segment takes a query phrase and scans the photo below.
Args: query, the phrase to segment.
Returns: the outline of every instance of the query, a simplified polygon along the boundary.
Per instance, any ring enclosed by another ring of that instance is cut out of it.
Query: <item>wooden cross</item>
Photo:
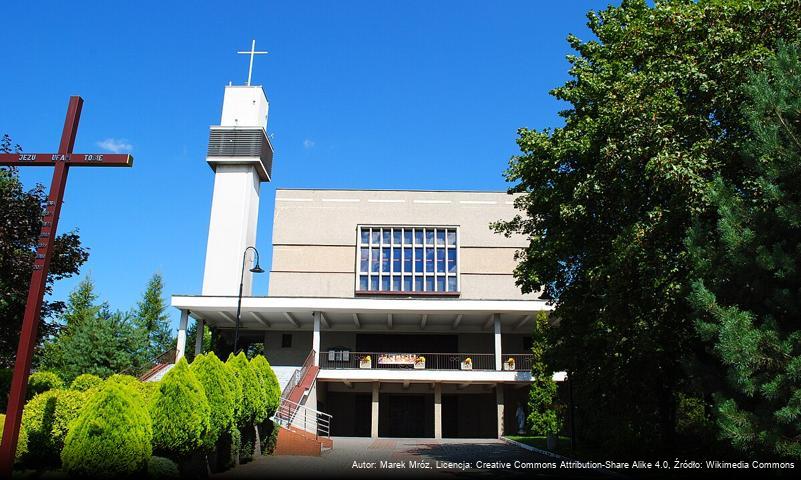
[[[0,453],[0,478],[10,478],[14,461],[25,398],[32,355],[36,341],[41,309],[66,182],[68,171],[71,166],[107,166],[132,167],[132,155],[124,154],[74,154],[73,149],[83,102],[80,96],[71,96],[57,153],[26,153],[0,154],[0,166],[55,166],[54,173],[39,235],[27,301],[18,346],[8,403]]]

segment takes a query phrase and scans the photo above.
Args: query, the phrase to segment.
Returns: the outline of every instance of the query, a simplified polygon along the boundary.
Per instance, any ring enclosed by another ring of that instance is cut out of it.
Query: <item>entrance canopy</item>
[[[327,330],[403,331],[450,332],[492,332],[495,317],[499,319],[503,332],[529,333],[533,319],[539,312],[548,312],[553,308],[542,300],[483,300],[402,298],[398,299],[370,298],[270,297],[243,297],[240,317],[241,329],[258,331],[271,330],[313,330],[313,312],[321,312],[321,327]],[[218,328],[234,328],[236,322],[237,296],[198,296],[176,295],[171,298],[171,306],[189,312],[189,316]]]

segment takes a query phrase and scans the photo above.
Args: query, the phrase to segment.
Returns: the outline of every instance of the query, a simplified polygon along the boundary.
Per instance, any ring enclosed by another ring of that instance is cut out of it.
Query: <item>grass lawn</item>
[[[507,435],[506,437],[512,440],[528,445],[545,450],[547,450],[546,436],[520,435]],[[556,447],[553,452],[562,454],[566,454],[570,452],[570,437],[564,436],[559,436]]]

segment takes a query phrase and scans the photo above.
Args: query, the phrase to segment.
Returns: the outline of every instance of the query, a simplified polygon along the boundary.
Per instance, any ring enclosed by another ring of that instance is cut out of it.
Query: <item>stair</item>
[[[280,402],[272,420],[279,428],[275,455],[294,455],[317,456],[333,448],[333,442],[330,437],[330,422],[331,416],[303,405],[303,400],[307,393],[313,386],[320,368],[314,364],[316,352],[312,351],[307,358],[302,368],[295,371],[282,394]]]

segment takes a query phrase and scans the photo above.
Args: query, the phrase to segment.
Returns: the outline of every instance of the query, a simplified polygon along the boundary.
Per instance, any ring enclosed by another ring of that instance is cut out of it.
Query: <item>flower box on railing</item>
[[[359,368],[368,369],[370,369],[372,364],[371,359],[370,355],[362,357],[361,358],[359,362]]]
[[[471,358],[467,357],[464,361],[461,362],[461,370],[472,370],[473,367]]]
[[[418,356],[415,360],[414,365],[414,369],[425,369],[425,361],[426,363],[425,357],[421,356]]]
[[[516,370],[516,365],[514,357],[510,357],[503,365],[503,370],[509,371],[513,371]]]

